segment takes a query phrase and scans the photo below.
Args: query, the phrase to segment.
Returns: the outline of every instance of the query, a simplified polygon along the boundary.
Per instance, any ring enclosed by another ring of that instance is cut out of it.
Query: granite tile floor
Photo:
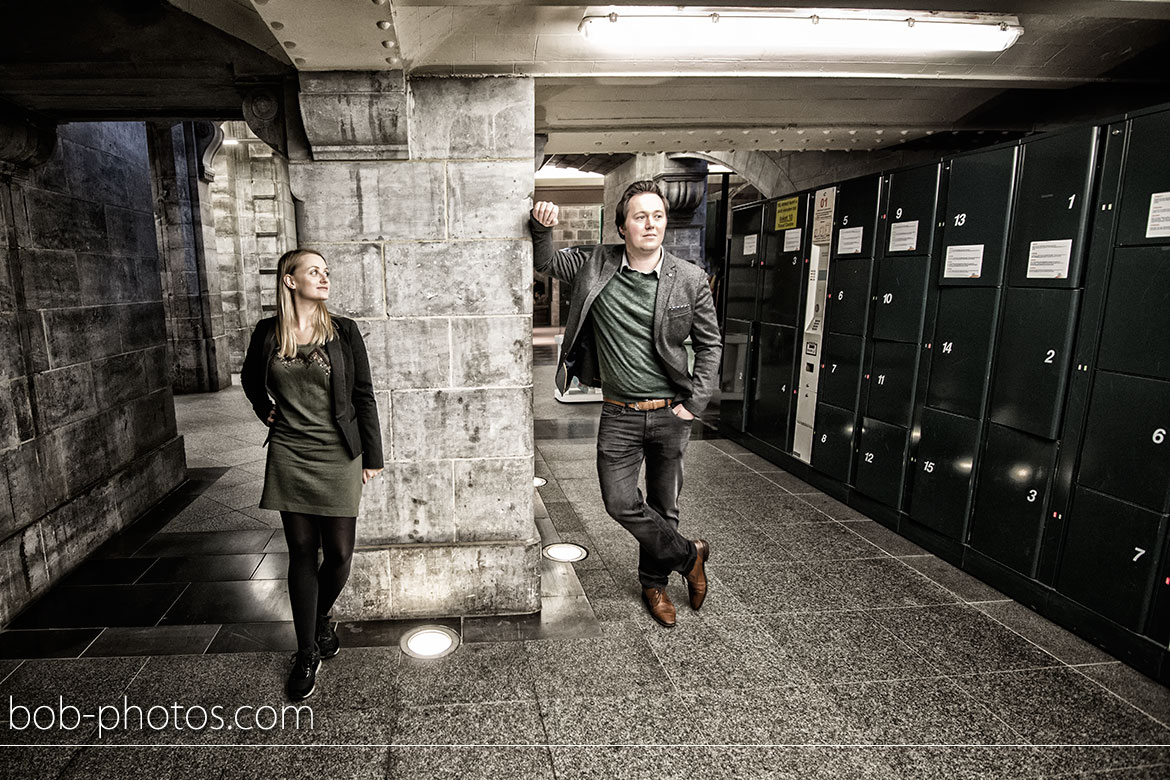
[[[440,621],[464,636],[457,653],[427,662],[402,655],[396,643],[411,622],[343,623],[343,653],[322,666],[318,692],[309,700],[313,728],[287,720],[281,688],[292,640],[283,574],[286,559],[277,516],[257,508],[263,470],[262,432],[237,389],[175,399],[193,479],[142,521],[109,543],[0,633],[0,775],[7,777],[245,778],[328,772],[330,776],[384,778],[1029,778],[1052,777],[1165,778],[1170,773],[1170,692],[1081,640],[742,448],[697,425],[688,453],[682,528],[712,542],[711,593],[701,613],[689,610],[681,577],[669,589],[680,609],[678,626],[664,630],[640,607],[634,542],[604,514],[593,468],[596,404],[560,404],[551,398],[551,365],[536,365],[535,405],[539,520],[542,538],[582,543],[590,555],[578,564],[545,564],[543,614],[534,617]],[[235,728],[199,714],[234,713],[241,706],[257,717]]]

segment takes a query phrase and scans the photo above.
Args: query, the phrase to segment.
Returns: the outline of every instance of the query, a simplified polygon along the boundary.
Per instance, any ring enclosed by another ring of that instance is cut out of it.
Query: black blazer
[[[331,366],[332,408],[336,425],[352,458],[361,455],[363,469],[383,468],[383,453],[379,420],[367,354],[361,334],[355,322],[347,318],[332,315],[337,336],[326,343],[325,347]],[[270,360],[276,349],[276,317],[261,319],[252,334],[241,372],[241,381],[245,393],[259,419],[265,423],[274,405],[267,392],[267,374]]]

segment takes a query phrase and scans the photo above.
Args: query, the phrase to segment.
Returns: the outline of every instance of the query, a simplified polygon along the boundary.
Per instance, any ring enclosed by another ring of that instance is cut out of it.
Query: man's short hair
[[[649,180],[642,180],[635,182],[628,186],[618,203],[615,210],[615,221],[619,234],[625,236],[622,232],[626,220],[628,203],[631,198],[642,193],[650,193],[658,195],[662,201],[665,213],[669,216],[669,205],[666,198],[655,181]]]

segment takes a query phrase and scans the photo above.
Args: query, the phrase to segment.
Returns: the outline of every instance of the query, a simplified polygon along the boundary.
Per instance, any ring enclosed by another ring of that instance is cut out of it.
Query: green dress
[[[273,354],[268,373],[268,390],[276,402],[277,415],[269,442],[264,486],[259,508],[327,516],[357,517],[362,487],[361,457],[351,458],[332,417],[331,388],[331,367],[323,346],[299,345],[297,357],[289,359]]]

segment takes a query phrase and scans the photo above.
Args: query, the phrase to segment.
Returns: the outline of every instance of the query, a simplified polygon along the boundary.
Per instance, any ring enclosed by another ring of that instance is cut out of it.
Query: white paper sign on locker
[[[892,223],[890,230],[890,238],[888,251],[892,252],[907,251],[912,251],[916,249],[919,220]]]
[[[843,229],[839,231],[838,254],[842,255],[849,254],[857,254],[861,252],[863,244],[863,235],[864,227],[857,227]]]
[[[1145,238],[1159,238],[1170,237],[1170,191],[1160,193],[1152,193]]]
[[[743,252],[744,256],[753,256],[757,253],[758,235],[749,235],[744,237],[744,247]]]
[[[1068,278],[1072,244],[1072,238],[1061,240],[1039,241],[1031,242],[1030,247],[1027,278],[1054,279],[1061,279]]]
[[[794,252],[799,251],[802,234],[802,228],[795,228],[784,231],[783,252]]]
[[[984,245],[959,245],[947,247],[945,259],[943,278],[980,278],[982,261],[984,252]]]

